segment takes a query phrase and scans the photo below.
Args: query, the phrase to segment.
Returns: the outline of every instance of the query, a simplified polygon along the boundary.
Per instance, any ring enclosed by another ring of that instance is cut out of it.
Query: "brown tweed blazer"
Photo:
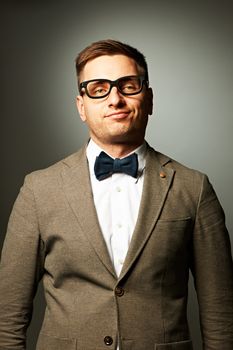
[[[28,175],[13,208],[2,253],[0,276],[0,350],[25,350],[26,329],[30,321],[33,300],[38,282],[42,277],[47,306],[43,323],[36,350],[112,350],[116,348],[117,336],[122,350],[191,350],[192,346],[186,316],[189,270],[193,273],[199,303],[201,327],[203,335],[203,350],[233,350],[233,271],[229,237],[225,226],[223,211],[206,176],[188,168],[155,151],[148,146],[143,193],[137,222],[127,256],[120,277],[116,277],[99,225],[93,200],[84,146],[79,152],[48,168]]]

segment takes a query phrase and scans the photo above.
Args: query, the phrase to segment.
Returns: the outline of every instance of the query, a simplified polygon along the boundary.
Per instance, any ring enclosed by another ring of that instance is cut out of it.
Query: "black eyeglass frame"
[[[130,96],[138,94],[142,91],[144,83],[147,88],[148,86],[148,81],[146,80],[144,75],[136,76],[138,75],[132,75],[128,76],[124,76],[117,79],[113,81],[108,79],[93,79],[80,83],[79,88],[80,93],[81,97],[84,93],[82,90],[84,87],[86,95],[90,98],[94,99],[98,99],[103,98],[109,95],[113,87],[117,87],[117,89],[122,95],[126,96]],[[110,88],[108,92],[105,94],[101,96],[91,96],[88,92],[87,85],[91,82],[95,82],[93,81],[102,82],[107,82],[110,84]],[[139,91],[132,93],[126,93],[121,91],[119,87],[119,82],[126,79],[130,79],[128,78],[138,78],[140,81],[141,86]]]

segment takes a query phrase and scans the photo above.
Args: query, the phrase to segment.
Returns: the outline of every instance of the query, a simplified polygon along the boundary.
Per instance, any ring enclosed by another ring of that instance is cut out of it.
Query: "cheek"
[[[101,122],[103,114],[103,107],[101,107],[97,105],[88,105],[90,106],[86,106],[85,111],[86,119],[88,124],[97,124]]]
[[[142,102],[140,103],[139,103],[134,106],[134,111],[135,109],[136,115],[137,115],[141,117],[143,117],[147,116],[148,107],[146,103]]]
[[[148,116],[150,112],[150,104],[146,101],[145,100],[142,104],[142,105],[141,109],[146,116]]]
[[[92,117],[93,118],[97,112],[96,108],[93,106],[89,104],[88,104],[84,106],[85,114],[88,120],[89,119]]]

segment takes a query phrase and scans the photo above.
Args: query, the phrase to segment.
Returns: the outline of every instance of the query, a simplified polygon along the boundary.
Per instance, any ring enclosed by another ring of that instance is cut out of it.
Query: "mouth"
[[[128,111],[116,111],[111,113],[110,113],[106,115],[106,118],[117,119],[122,119],[127,118],[130,112]]]

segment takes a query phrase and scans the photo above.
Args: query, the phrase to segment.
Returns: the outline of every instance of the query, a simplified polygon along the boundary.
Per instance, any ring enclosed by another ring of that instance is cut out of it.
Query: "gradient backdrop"
[[[1,135],[0,139],[1,159],[0,185],[1,189],[0,225],[2,242],[5,234],[7,222],[13,203],[26,174],[36,169],[46,167],[78,149],[87,139],[87,130],[80,120],[75,106],[76,86],[74,60],[77,53],[91,42],[105,38],[119,39],[138,48],[146,55],[150,73],[150,83],[154,90],[154,113],[150,120],[147,133],[147,139],[152,146],[189,166],[207,173],[215,188],[226,214],[229,231],[233,232],[232,198],[233,144],[232,132],[233,128],[233,1],[165,1],[106,1],[56,1],[10,1],[1,1],[1,29],[0,33],[1,45],[0,65],[1,81]],[[36,299],[34,316],[29,331],[28,350],[34,349],[44,309],[43,295],[40,287]],[[191,279],[190,284],[189,315],[191,330],[196,350],[201,350],[196,297]]]

